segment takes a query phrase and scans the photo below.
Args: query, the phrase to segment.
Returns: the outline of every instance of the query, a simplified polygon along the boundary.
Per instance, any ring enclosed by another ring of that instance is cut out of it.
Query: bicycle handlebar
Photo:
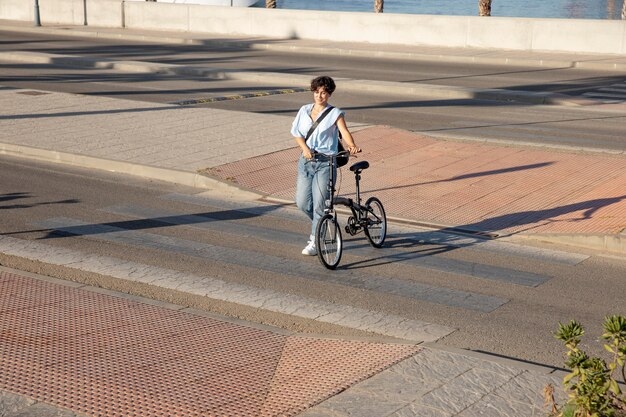
[[[356,157],[356,155],[352,154],[349,151],[345,150],[333,155],[328,155],[316,152],[316,151],[312,152],[312,158],[308,161],[315,160],[327,160],[336,159],[340,157],[348,156],[349,158]],[[361,152],[360,148],[357,153]]]

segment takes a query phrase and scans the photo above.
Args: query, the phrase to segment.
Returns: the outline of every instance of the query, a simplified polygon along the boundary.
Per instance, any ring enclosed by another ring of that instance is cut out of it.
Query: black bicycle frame
[[[363,213],[367,212],[367,208],[361,205],[360,184],[361,176],[360,172],[355,172],[356,188],[356,205],[354,200],[350,198],[335,196],[336,189],[335,186],[335,175],[336,169],[335,169],[337,155],[325,156],[323,157],[328,159],[330,168],[329,182],[326,189],[330,190],[330,198],[326,200],[326,205],[325,214],[334,211],[334,205],[340,205],[348,207],[351,211],[354,218],[359,220],[359,225],[362,226],[361,222],[365,220],[363,214]]]

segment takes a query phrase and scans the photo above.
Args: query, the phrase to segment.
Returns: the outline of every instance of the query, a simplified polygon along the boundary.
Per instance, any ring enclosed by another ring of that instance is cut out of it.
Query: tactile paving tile
[[[6,272],[0,272],[0,388],[76,412],[94,416],[282,416],[295,415],[358,382],[419,351],[418,346],[282,335],[255,328],[170,310],[134,301],[42,281]]]
[[[388,217],[396,217],[484,232],[494,232],[502,234],[522,232],[531,233],[617,233],[626,227],[626,196],[623,191],[626,163],[623,158],[604,155],[589,155],[473,143],[439,141],[426,136],[378,125],[354,133],[355,141],[364,149],[358,160],[369,160],[370,168],[362,174],[361,188],[364,200],[373,194],[382,201]],[[212,172],[217,176],[281,199],[294,200],[299,148],[293,148],[216,167]],[[344,167],[338,177],[337,189],[340,195],[351,197],[355,195],[354,176]]]

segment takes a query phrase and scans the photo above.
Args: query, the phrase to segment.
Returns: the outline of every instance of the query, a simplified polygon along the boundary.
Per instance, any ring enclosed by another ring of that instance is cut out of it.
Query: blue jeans
[[[330,174],[330,167],[327,161],[307,160],[301,155],[298,162],[298,172],[296,188],[296,205],[312,220],[311,233],[311,239],[315,235],[317,224],[324,213],[326,206],[325,202],[329,197],[328,183]],[[334,177],[336,178],[336,168]]]

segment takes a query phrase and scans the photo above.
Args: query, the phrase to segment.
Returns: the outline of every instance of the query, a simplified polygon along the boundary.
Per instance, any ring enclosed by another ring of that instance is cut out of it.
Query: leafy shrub
[[[544,392],[546,399],[547,405],[551,405],[551,415],[562,417],[626,417],[626,399],[621,390],[615,375],[620,373],[622,380],[626,380],[625,366],[626,362],[626,317],[614,315],[606,317],[603,325],[604,331],[602,338],[606,340],[604,347],[611,355],[611,360],[608,364],[604,359],[590,356],[578,347],[584,333],[583,327],[577,322],[573,320],[566,324],[559,323],[559,330],[554,334],[556,338],[562,341],[567,349],[567,359],[565,365],[572,371],[562,380],[569,397],[568,401],[561,409],[555,404],[553,394],[553,387],[548,386]]]

